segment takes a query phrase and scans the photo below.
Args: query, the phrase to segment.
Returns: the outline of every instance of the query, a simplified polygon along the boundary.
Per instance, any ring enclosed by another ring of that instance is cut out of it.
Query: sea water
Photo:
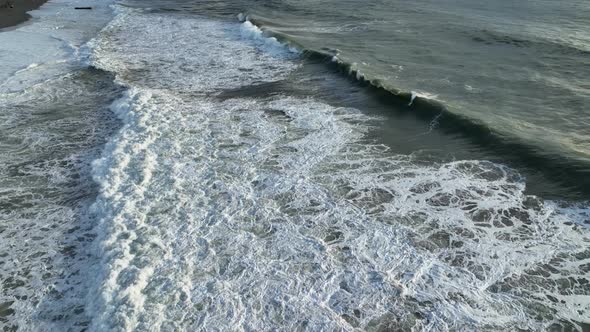
[[[560,195],[572,189],[551,173],[516,161],[513,157],[439,126],[435,117],[417,115],[417,110],[353,81],[326,62],[313,57],[298,43],[277,39],[253,23],[236,4],[207,2],[200,7],[157,3],[95,4],[98,13],[77,14],[69,1],[42,6],[30,23],[0,35],[11,49],[32,54],[30,62],[13,52],[4,52],[2,94],[0,240],[2,272],[0,322],[7,329],[43,331],[312,330],[546,330],[581,330],[588,326],[590,306],[588,205],[583,194]],[[30,44],[39,41],[46,55]],[[537,182],[538,194],[529,190]],[[555,187],[554,195],[542,195]]]

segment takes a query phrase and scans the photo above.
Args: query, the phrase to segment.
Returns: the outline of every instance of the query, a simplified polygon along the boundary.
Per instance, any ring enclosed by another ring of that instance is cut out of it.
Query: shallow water
[[[458,128],[443,126],[445,119],[412,113],[406,104],[347,79],[339,70],[263,34],[253,23],[236,21],[239,4],[205,2],[199,15],[191,3],[186,8],[160,2],[142,3],[142,7],[114,4],[112,20],[86,45],[82,37],[55,79],[38,83],[37,76],[9,77],[1,100],[6,129],[0,137],[6,169],[1,178],[9,189],[31,184],[27,194],[14,189],[2,192],[6,214],[1,244],[8,273],[2,277],[1,325],[29,330],[273,330],[504,330],[580,330],[587,326],[590,307],[588,208],[583,191],[551,172],[527,163],[517,156],[465,137]],[[55,66],[28,68],[55,74]],[[54,19],[49,11],[40,21]]]
[[[89,320],[84,314],[85,303],[82,273],[90,264],[88,249],[95,237],[94,224],[88,213],[88,207],[95,201],[98,189],[91,176],[91,162],[99,156],[106,142],[120,125],[107,106],[122,93],[122,89],[114,84],[114,75],[88,67],[79,58],[79,47],[100,30],[111,18],[111,10],[98,4],[93,15],[72,17],[69,2],[54,1],[32,13],[35,18],[27,24],[0,34],[0,329],[7,331],[49,330],[62,331],[67,327],[79,331]]]

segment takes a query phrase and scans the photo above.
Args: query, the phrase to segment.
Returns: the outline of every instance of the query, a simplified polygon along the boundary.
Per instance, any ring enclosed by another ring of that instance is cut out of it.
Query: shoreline
[[[28,13],[30,11],[38,8],[48,0],[0,0],[0,29],[3,29],[15,26],[26,21],[31,17]]]

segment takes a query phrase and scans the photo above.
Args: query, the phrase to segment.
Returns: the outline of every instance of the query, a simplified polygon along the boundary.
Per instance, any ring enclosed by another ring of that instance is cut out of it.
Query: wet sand
[[[30,18],[30,16],[27,12],[35,9],[42,5],[47,0],[0,0],[0,29],[1,29],[13,26],[23,22]]]

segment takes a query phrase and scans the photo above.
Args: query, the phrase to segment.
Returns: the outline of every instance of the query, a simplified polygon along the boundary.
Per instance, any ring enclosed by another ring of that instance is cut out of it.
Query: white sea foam
[[[117,73],[120,83],[126,84],[132,81],[135,85],[154,89],[162,88],[199,93],[210,93],[224,89],[236,88],[250,84],[262,83],[284,78],[299,65],[283,60],[290,52],[273,38],[264,38],[250,22],[244,22],[247,27],[204,19],[196,19],[185,16],[174,17],[162,16],[154,18],[148,15],[138,15],[136,10],[118,7],[118,15],[103,32],[103,35],[116,34],[118,39],[99,38],[88,44],[94,51],[90,61],[97,67]],[[134,35],[119,32],[122,30],[137,30]],[[255,39],[253,43],[244,43],[243,37]],[[161,50],[165,44],[167,52]],[[158,24],[153,24],[155,18]]]
[[[29,13],[33,16],[30,21],[0,33],[0,274],[0,330],[13,331],[63,331],[80,329],[88,318],[83,313],[85,287],[81,287],[81,272],[86,270],[84,264],[92,264],[84,250],[92,240],[92,221],[87,218],[86,208],[93,202],[94,183],[89,176],[90,160],[95,159],[112,127],[116,125],[108,112],[100,103],[107,103],[116,91],[112,89],[110,76],[99,73],[86,71],[78,60],[77,48],[102,28],[111,18],[108,1],[54,0]],[[94,7],[93,12],[75,12],[73,7],[83,2]]]
[[[167,329],[237,327],[256,330],[265,326],[306,326],[310,329],[331,328],[352,329],[356,325],[392,324],[398,316],[407,327],[462,328],[472,323],[537,329],[546,326],[528,319],[525,303],[507,306],[517,300],[539,305],[551,305],[561,319],[585,319],[572,308],[584,308],[589,304],[585,296],[563,297],[551,277],[533,287],[526,278],[559,257],[572,267],[561,272],[575,276],[578,264],[572,257],[583,253],[587,234],[563,222],[581,219],[565,217],[535,198],[523,195],[524,183],[517,174],[503,166],[477,161],[466,161],[421,167],[410,158],[391,155],[385,148],[362,142],[363,116],[352,110],[335,108],[309,100],[282,98],[265,101],[241,99],[218,102],[210,100],[187,100],[164,92],[152,93],[141,92],[115,105],[127,110],[126,125],[97,164],[97,179],[105,189],[95,208],[102,218],[100,253],[103,259],[97,296],[91,296],[90,312],[99,313],[91,326],[98,331],[111,328],[144,329],[155,326]],[[566,302],[555,304],[518,294],[537,294],[540,288]],[[428,318],[424,322],[414,320],[414,311]],[[515,283],[500,291],[505,283]]]
[[[9,250],[0,257],[3,266],[1,305],[15,311],[7,320],[25,330],[198,330],[333,330],[378,329],[470,330],[479,328],[544,330],[556,322],[589,322],[590,302],[588,294],[588,207],[541,200],[524,194],[525,180],[505,166],[478,160],[423,164],[417,156],[399,156],[364,136],[377,120],[350,108],[334,107],[313,99],[288,97],[216,99],[217,92],[282,80],[299,67],[297,54],[247,21],[240,25],[181,15],[155,13],[115,6],[117,16],[87,48],[81,44],[105,19],[105,4],[93,3],[95,10],[79,21],[69,14],[71,3],[53,2],[44,7],[56,18],[52,21],[44,18],[16,30],[0,34],[23,59],[13,55],[0,71],[5,74],[0,106],[15,112],[0,114],[0,127],[11,159],[0,167],[0,205],[12,207],[12,212],[0,211],[0,240]],[[93,188],[79,179],[87,173],[85,159],[94,154],[103,134],[114,124],[90,106],[116,92],[98,90],[105,84],[67,71],[84,65],[85,61],[114,73],[128,91],[110,107],[123,124],[92,166],[92,176],[101,189],[89,216],[83,215]],[[45,104],[79,112],[51,119],[50,126],[37,122]],[[14,42],[22,36],[47,46],[47,52],[23,61],[30,51]],[[96,236],[89,258],[83,248]],[[22,151],[38,156],[44,162],[26,159]]]
[[[108,6],[110,1],[55,0],[45,4],[40,9],[29,12],[33,17],[31,24],[24,24],[13,30],[0,33],[0,44],[3,52],[0,52],[0,93],[22,90],[34,84],[60,75],[80,66],[77,52],[78,48],[99,31],[112,17]],[[93,10],[84,12],[74,11],[73,6],[83,5],[93,6]],[[38,67],[43,67],[43,70],[31,70],[34,63]]]
[[[246,21],[241,24],[240,29],[242,36],[246,38],[249,38],[257,42],[257,44],[263,46],[265,51],[271,54],[285,56],[285,51],[287,51],[296,54],[300,53],[298,49],[294,47],[291,47],[286,44],[279,42],[275,37],[265,36],[265,34],[260,28],[253,24],[249,21]]]
[[[94,164],[94,176],[102,191],[92,210],[99,221],[94,255],[101,261],[90,274],[87,312],[94,314],[89,330],[262,330],[267,328],[321,330],[389,329],[467,330],[485,326],[491,329],[543,329],[558,321],[587,321],[590,303],[584,287],[588,234],[582,223],[589,210],[567,208],[524,194],[525,180],[508,167],[484,161],[462,161],[440,164],[422,164],[416,156],[399,156],[364,136],[376,120],[353,109],[334,107],[312,99],[290,97],[215,99],[216,91],[281,80],[299,65],[287,52],[269,52],[266,46],[279,47],[274,40],[259,42],[262,33],[250,24],[230,25],[201,18],[125,9],[93,43],[92,62],[115,73],[130,90],[111,107],[125,124]],[[157,20],[158,28],[141,30]]]
[[[411,91],[411,97],[408,106],[411,106],[416,98],[421,98],[433,100],[438,100],[438,95],[433,94],[425,92],[423,92]]]

